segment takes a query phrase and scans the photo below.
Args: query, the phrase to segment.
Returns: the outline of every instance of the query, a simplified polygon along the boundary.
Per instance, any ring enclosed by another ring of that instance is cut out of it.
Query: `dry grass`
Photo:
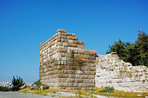
[[[67,92],[74,93],[78,96],[74,97],[71,98],[81,97],[80,98],[84,96],[88,97],[91,98],[89,97],[94,97],[93,94],[105,96],[111,97],[122,98],[120,97],[131,98],[137,98],[137,95],[141,95],[138,97],[143,98],[145,98],[145,96],[148,96],[148,93],[131,92],[117,91],[116,90],[112,93],[104,93],[98,92],[103,89],[104,89],[104,87],[100,87],[100,88],[95,87],[95,88],[87,90],[77,90],[61,89],[57,89],[53,88],[44,90],[36,90],[24,89],[19,91],[25,93],[30,93],[40,95],[47,96],[49,92],[51,94],[56,94],[58,92]],[[64,98],[66,97],[61,97]],[[66,98],[68,98],[67,96]]]

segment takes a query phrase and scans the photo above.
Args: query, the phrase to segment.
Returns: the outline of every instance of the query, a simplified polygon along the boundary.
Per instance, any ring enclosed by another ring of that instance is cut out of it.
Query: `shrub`
[[[105,93],[113,93],[114,92],[114,88],[112,87],[106,87],[102,90],[98,92]]]
[[[74,88],[74,90],[80,90],[80,88]]]
[[[17,91],[21,89],[19,88],[24,85],[23,79],[19,76],[18,78],[18,75],[16,79],[13,75],[12,83],[13,85],[12,89],[13,91]]]
[[[11,91],[11,88],[5,86],[5,87],[0,86],[0,91]]]
[[[39,89],[40,87],[42,83],[41,84],[40,80],[36,81],[34,83]]]
[[[90,91],[96,91],[96,89],[87,89]]]

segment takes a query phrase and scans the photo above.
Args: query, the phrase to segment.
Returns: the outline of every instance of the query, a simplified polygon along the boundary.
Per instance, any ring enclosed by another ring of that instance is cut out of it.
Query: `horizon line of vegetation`
[[[106,54],[113,52],[116,52],[120,58],[121,59],[126,62],[130,62],[133,66],[143,65],[148,67],[148,34],[146,33],[142,30],[138,30],[139,33],[138,34],[137,38],[134,43],[126,42],[120,40],[122,39],[120,39],[112,45],[109,45],[109,49],[106,52]]]

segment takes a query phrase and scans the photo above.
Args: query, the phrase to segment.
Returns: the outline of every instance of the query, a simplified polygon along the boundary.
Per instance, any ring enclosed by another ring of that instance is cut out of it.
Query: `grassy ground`
[[[127,98],[138,98],[136,97],[141,98],[145,98],[145,96],[148,96],[148,93],[144,93],[132,92],[116,91],[116,90],[112,92],[99,92],[104,89],[103,87],[99,88],[95,87],[95,88],[87,90],[78,90],[80,89],[75,90],[61,89],[54,89],[54,88],[43,90],[35,90],[25,89],[18,91],[21,92],[26,93],[30,93],[39,95],[43,95],[46,96],[50,94],[52,98],[53,97],[56,97],[56,93],[61,92],[67,92],[76,94],[76,96],[70,97],[69,98],[78,98],[78,97],[80,98],[86,96],[84,97],[88,97],[91,98],[89,97],[95,98],[94,94],[95,95],[99,95],[111,97],[120,98],[122,97]],[[64,98],[65,98],[65,97],[61,97]],[[69,97],[66,97],[67,98]]]

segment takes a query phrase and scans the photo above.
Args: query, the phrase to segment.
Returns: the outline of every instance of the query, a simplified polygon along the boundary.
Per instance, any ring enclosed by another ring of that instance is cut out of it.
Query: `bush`
[[[4,87],[0,86],[0,91],[11,91],[11,88],[7,87]]]
[[[24,85],[24,83],[23,79],[19,76],[18,78],[18,75],[16,79],[13,75],[12,83],[13,85],[12,89],[13,91],[17,91],[21,89],[19,88]]]
[[[113,93],[114,92],[114,88],[112,87],[106,87],[102,90],[98,92],[105,93]]]
[[[89,91],[96,91],[96,89],[89,89]]]
[[[74,88],[74,90],[82,90],[79,88]]]
[[[38,88],[39,89],[42,83],[41,84],[40,80],[36,81],[35,80],[34,85],[35,83]]]

